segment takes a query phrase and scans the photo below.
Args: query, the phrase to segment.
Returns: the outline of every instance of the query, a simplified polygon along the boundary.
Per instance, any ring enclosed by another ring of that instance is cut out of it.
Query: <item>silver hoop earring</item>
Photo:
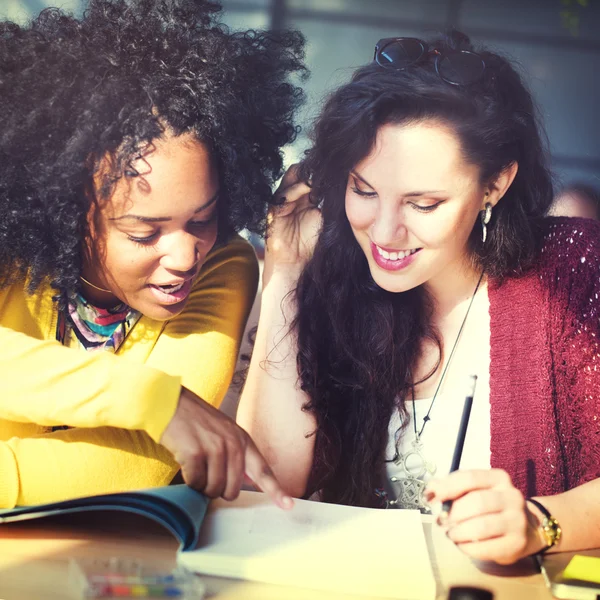
[[[485,244],[487,237],[487,226],[491,220],[492,210],[492,204],[488,202],[485,204],[485,208],[480,212],[480,216],[482,227],[482,242]]]

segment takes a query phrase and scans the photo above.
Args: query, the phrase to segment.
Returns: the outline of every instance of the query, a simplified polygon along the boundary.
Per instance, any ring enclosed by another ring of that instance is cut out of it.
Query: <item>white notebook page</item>
[[[277,584],[381,597],[411,600],[433,600],[437,591],[428,553],[420,513],[416,511],[366,509],[299,500],[290,512],[275,507],[264,493],[244,491],[235,502],[216,500],[211,503],[203,525],[198,549],[179,554],[178,561],[187,568],[199,573]]]

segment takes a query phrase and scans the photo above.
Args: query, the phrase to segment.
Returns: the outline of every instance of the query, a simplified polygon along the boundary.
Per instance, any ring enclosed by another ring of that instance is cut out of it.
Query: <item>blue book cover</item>
[[[150,518],[168,529],[179,540],[181,552],[196,547],[200,533],[200,529],[209,501],[207,497],[184,484],[161,487],[147,490],[107,494],[84,497],[58,502],[0,510],[0,524],[89,511],[124,511]]]

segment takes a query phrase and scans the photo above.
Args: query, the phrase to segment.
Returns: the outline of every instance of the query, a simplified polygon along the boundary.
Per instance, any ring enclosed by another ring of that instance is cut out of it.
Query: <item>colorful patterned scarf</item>
[[[69,304],[68,311],[60,311],[57,324],[56,339],[65,346],[80,347],[88,351],[96,351],[105,350],[115,353],[140,317],[141,313],[122,303],[114,307],[106,309],[93,306],[78,294],[74,302]]]

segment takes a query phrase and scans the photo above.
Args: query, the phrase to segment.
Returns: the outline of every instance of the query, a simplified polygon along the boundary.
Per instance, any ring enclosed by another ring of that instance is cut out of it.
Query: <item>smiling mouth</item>
[[[373,246],[378,254],[384,259],[394,261],[398,260],[402,260],[415,253],[421,249],[417,248],[406,250],[399,250],[390,252],[384,249],[373,243]]]

